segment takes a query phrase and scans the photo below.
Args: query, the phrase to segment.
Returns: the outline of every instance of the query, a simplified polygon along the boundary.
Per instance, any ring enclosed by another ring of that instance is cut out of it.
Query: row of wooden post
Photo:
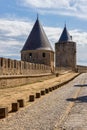
[[[43,90],[40,91],[42,92],[37,92],[36,95],[29,95],[29,102],[31,102],[35,101],[35,98],[40,98],[41,96],[45,96],[44,95],[49,93],[50,92],[51,92],[59,87],[59,85],[55,85],[57,86],[50,87]],[[11,112],[15,112],[19,110],[20,107],[24,107],[25,105],[24,100],[23,99],[19,99],[19,100],[16,101],[18,102],[12,103],[12,108]],[[8,107],[0,107],[0,119],[3,118],[7,117],[9,112],[8,111]]]

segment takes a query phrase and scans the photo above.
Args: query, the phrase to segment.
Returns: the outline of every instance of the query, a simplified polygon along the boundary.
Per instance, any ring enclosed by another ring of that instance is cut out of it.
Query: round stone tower
[[[30,63],[44,64],[50,66],[52,71],[53,71],[54,67],[54,52],[46,35],[41,24],[40,23],[38,18],[38,16],[31,32],[26,41],[24,46],[23,47],[21,51],[21,60],[23,61],[32,62]]]
[[[70,36],[67,30],[66,25],[65,25],[64,29],[61,35],[59,40],[55,45],[55,66],[58,67],[71,68],[73,70],[77,69],[76,68],[76,43],[72,41],[72,36]]]

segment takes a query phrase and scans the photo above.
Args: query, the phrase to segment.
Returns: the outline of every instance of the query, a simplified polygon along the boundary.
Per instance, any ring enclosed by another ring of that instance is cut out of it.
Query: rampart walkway
[[[87,130],[87,86],[87,74],[82,74],[72,81],[58,89],[44,96],[37,100],[29,106],[27,106],[11,116],[10,116],[7,118],[0,121],[0,130]]]
[[[33,83],[35,79],[36,78],[33,78],[31,79],[30,84],[25,85],[21,86],[14,87],[12,88],[13,87],[2,89],[0,89],[0,106],[6,106],[10,109],[8,110],[11,110],[11,103],[13,102],[17,102],[17,100],[21,98],[25,100],[26,104],[25,102],[25,105],[29,104],[28,99],[29,99],[29,95],[31,94],[35,94],[36,92],[40,92],[42,90],[46,88],[51,87],[57,84],[59,84],[67,80],[68,80],[74,76],[78,74],[71,72],[69,73],[67,73],[63,75],[61,75],[57,77],[55,75],[51,75],[40,78],[39,76],[39,79],[36,77],[37,82],[35,83]],[[18,82],[14,81],[12,82],[15,84]],[[9,82],[8,82],[9,84],[11,83]],[[31,83],[32,82],[32,85]]]

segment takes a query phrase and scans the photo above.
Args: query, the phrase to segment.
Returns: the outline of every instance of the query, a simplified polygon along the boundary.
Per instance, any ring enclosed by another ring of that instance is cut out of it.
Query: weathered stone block
[[[8,107],[0,107],[0,119],[3,118],[7,117],[8,115]]]
[[[19,103],[18,102],[16,103],[12,103],[12,112],[15,112],[19,110]]]
[[[17,100],[18,104],[19,102],[19,107],[24,107],[24,100],[22,99]]]

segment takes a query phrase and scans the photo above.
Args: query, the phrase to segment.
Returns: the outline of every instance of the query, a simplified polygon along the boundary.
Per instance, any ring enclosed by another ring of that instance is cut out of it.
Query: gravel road
[[[57,126],[58,128],[58,124],[62,118],[62,117],[65,113],[67,109],[67,106],[69,106],[70,102],[65,99],[67,99],[72,98],[79,89],[81,87],[75,87],[75,85],[82,84],[85,82],[87,74],[81,74],[81,75],[77,77],[77,78],[65,85],[58,89],[53,91],[46,95],[41,97],[40,99],[36,99],[31,105],[29,105],[15,113],[2,120],[0,120],[0,130],[52,130],[56,129]]]

